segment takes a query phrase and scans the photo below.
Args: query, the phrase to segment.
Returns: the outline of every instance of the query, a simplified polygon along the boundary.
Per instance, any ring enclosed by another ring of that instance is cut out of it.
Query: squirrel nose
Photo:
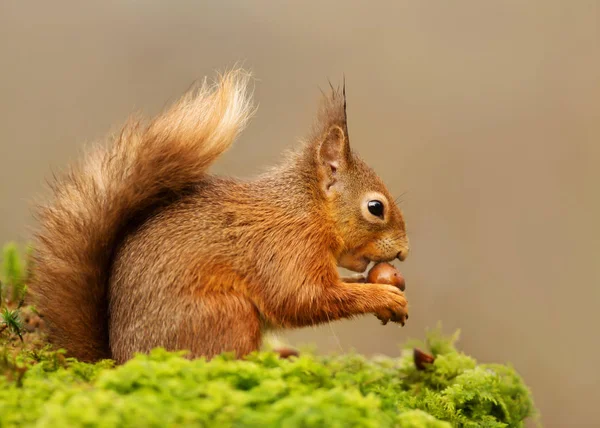
[[[398,251],[397,257],[400,261],[404,261],[408,256],[409,252],[409,247],[404,247],[399,253]]]

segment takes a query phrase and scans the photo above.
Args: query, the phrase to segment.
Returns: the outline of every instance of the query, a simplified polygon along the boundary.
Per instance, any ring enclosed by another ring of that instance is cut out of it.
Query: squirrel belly
[[[384,321],[405,322],[408,306],[402,291],[390,285],[346,282],[337,274],[338,265],[358,266],[367,261],[387,261],[406,258],[408,244],[403,217],[380,178],[350,149],[346,120],[345,91],[333,91],[323,102],[310,138],[277,167],[249,182],[210,175],[206,170],[233,142],[254,111],[248,91],[249,74],[238,70],[223,74],[215,85],[205,84],[146,125],[131,121],[122,131],[53,184],[54,200],[41,209],[31,290],[36,304],[46,320],[50,340],[84,362],[110,357],[121,363],[138,353],[160,346],[171,350],[188,349],[190,357],[210,357],[226,351],[242,356],[259,348],[265,324],[289,329],[372,313]]]

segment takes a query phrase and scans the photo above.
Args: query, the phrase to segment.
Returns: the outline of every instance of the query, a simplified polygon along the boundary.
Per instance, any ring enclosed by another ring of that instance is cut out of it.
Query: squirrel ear
[[[319,164],[324,182],[325,191],[329,191],[333,185],[337,182],[337,174],[338,170],[342,170],[348,167],[350,155],[350,150],[347,135],[340,126],[334,125],[327,132],[322,140],[318,150]]]

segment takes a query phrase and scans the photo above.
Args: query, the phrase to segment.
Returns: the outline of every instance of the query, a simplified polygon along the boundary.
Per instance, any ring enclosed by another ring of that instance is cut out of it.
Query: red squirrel
[[[278,166],[250,181],[211,175],[207,171],[213,162],[231,146],[254,112],[249,86],[250,73],[234,69],[221,75],[213,84],[205,81],[147,124],[131,119],[119,132],[52,183],[53,200],[39,209],[40,228],[36,236],[35,259],[30,287],[39,312],[44,316],[50,341],[83,362],[110,358],[122,363],[137,353],[161,346],[169,350],[189,350],[188,357],[212,357],[223,352],[234,352],[239,358],[259,348],[266,330],[307,326],[372,313],[383,321],[405,322],[408,302],[397,286],[340,278],[337,266],[363,273],[370,263],[406,259],[409,247],[403,216],[379,176],[352,151],[348,135],[345,87],[324,95],[312,134]]]

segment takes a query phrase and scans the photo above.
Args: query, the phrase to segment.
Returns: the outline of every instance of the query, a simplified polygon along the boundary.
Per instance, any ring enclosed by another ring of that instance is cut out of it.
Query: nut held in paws
[[[405,291],[405,280],[403,276],[394,266],[389,263],[376,263],[370,270],[367,277],[367,282],[371,283],[386,284],[392,285],[398,287],[401,291]]]

